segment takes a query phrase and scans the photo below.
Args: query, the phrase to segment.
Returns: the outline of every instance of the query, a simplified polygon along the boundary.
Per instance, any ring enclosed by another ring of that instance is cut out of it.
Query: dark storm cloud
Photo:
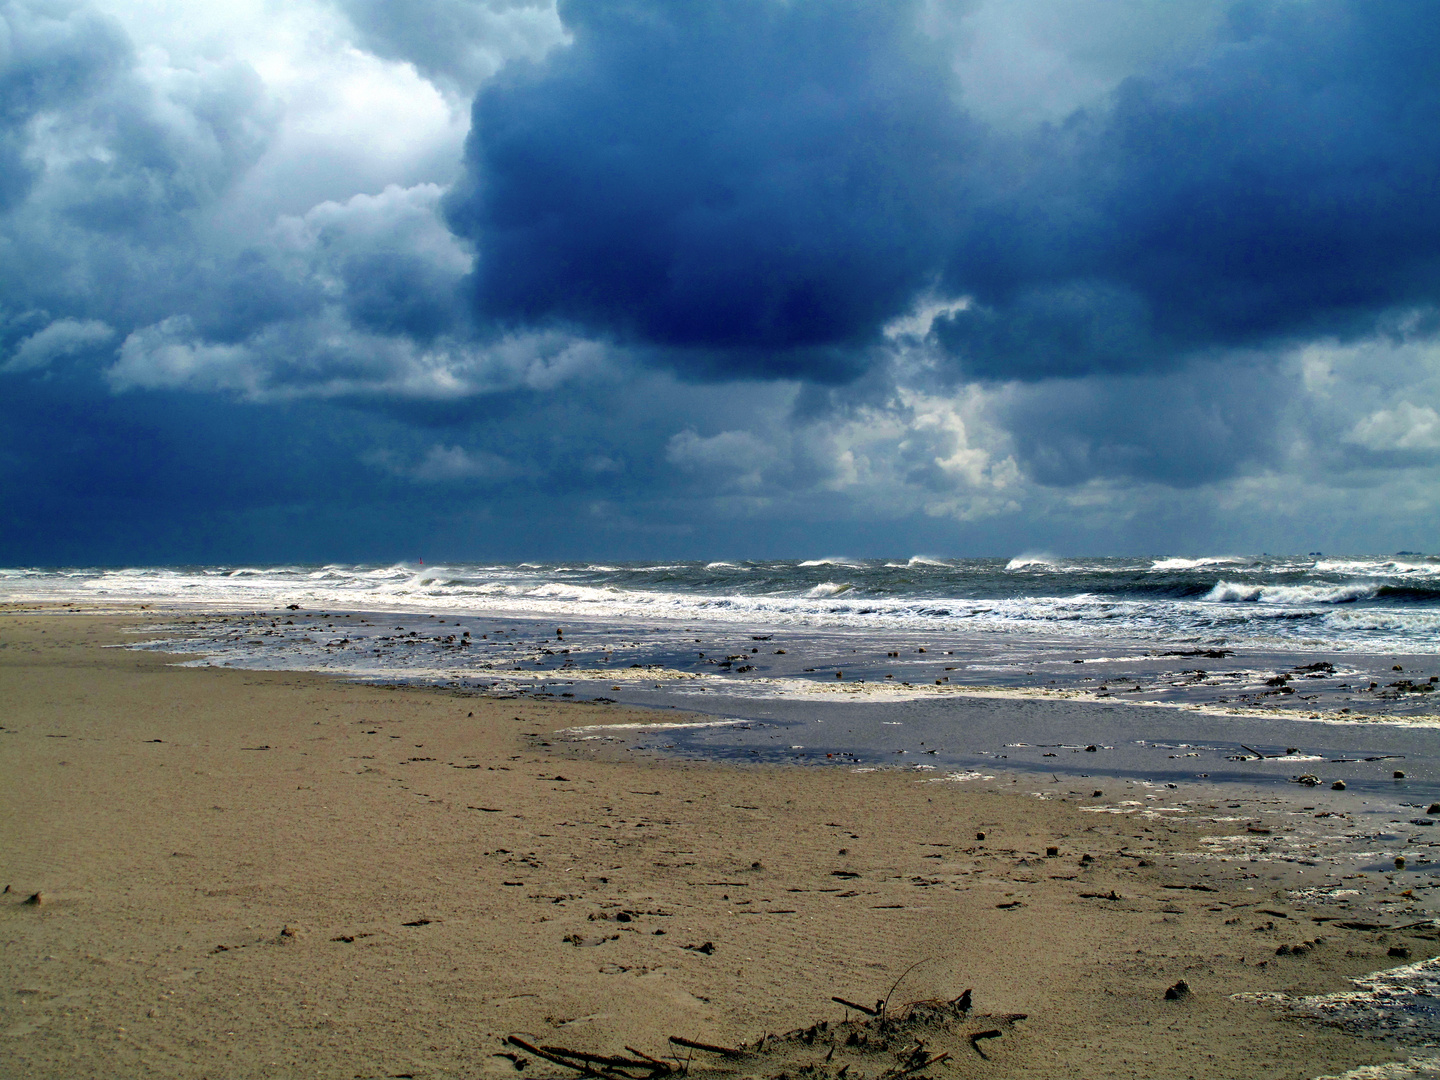
[[[25,160],[26,126],[42,112],[72,107],[132,60],[128,38],[110,21],[85,9],[58,18],[31,11],[18,3],[4,4],[0,56],[0,212],[10,208],[28,193],[37,173],[36,166]]]
[[[923,36],[916,4],[774,3],[664,5],[618,2],[561,5],[573,41],[537,65],[516,65],[478,95],[466,179],[451,198],[450,222],[481,249],[474,294],[482,314],[510,325],[551,321],[670,350],[671,363],[696,375],[799,375],[822,380],[853,377],[886,321],[902,314],[927,290],[974,300],[935,329],[964,376],[1025,378],[1161,368],[1196,353],[1325,334],[1363,334],[1394,308],[1434,304],[1440,280],[1440,17],[1431,6],[1394,2],[1237,3],[1220,39],[1185,67],[1124,81],[1106,102],[1025,134],[984,128],[969,118],[943,43]]]
[[[958,248],[946,276],[950,287],[973,293],[979,305],[948,320],[939,333],[972,372],[995,376],[1148,368],[1194,351],[1247,345],[1280,338],[1369,333],[1385,312],[1412,305],[1434,305],[1440,292],[1440,210],[1435,183],[1440,160],[1440,14],[1430,7],[1399,3],[1318,3],[1235,6],[1229,36],[1193,67],[1121,85],[1108,111],[1076,116],[1016,150],[1025,157],[1018,197],[996,201]]]
[[[789,551],[947,549],[961,528],[980,551],[1052,535],[1057,512],[1081,535],[1105,537],[1097,521],[1141,521],[1159,489],[1206,512],[1255,479],[1347,474],[1356,485],[1405,487],[1440,454],[1435,350],[1440,249],[1440,45],[1431,6],[1334,0],[1235,5],[1221,22],[1157,5],[1097,69],[1080,55],[1119,40],[1136,7],[1086,0],[740,0],[712,3],[493,0],[315,0],[285,9],[296,21],[256,45],[253,10],[195,43],[128,0],[108,0],[114,20],[81,3],[0,0],[0,557],[1,561],[392,557],[417,554],[419,538],[449,535],[451,551],[526,558],[599,546],[616,557],[666,550],[776,544]],[[448,192],[461,133],[451,110],[478,85],[462,180]],[[1413,492],[1380,507],[1434,505]]]
[[[628,341],[678,350],[711,374],[807,375],[825,380],[855,374],[878,325],[905,307],[942,264],[961,170],[972,155],[973,126],[951,106],[944,51],[919,32],[913,7],[852,2],[779,4],[769,0],[745,0],[721,5],[569,4],[560,10],[574,41],[540,65],[514,65],[476,98],[468,176],[449,204],[452,225],[480,246],[475,292],[481,311],[502,323],[557,322],[591,328]]]
[[[1016,389],[1003,409],[1004,422],[1033,481],[1066,488],[1097,477],[1155,481],[1181,490],[1224,480],[1277,456],[1277,443],[1289,435],[1276,421],[1277,406],[1290,391],[1285,379],[1263,364],[1237,370],[1214,364],[1198,364],[1163,374],[1046,381]]]

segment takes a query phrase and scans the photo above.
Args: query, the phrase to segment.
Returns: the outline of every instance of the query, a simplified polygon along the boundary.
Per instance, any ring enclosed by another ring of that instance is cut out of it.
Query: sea
[[[1430,701],[1412,674],[1400,695],[1387,660],[1411,657],[1426,670],[1440,651],[1440,555],[1403,552],[1390,556],[1239,556],[1067,559],[1031,553],[1007,559],[815,559],[645,563],[489,563],[0,569],[0,601],[134,605],[183,613],[286,613],[258,646],[194,628],[186,632],[235,666],[346,668],[358,676],[464,680],[532,671],[535,658],[497,654],[489,630],[565,640],[563,659],[533,649],[546,683],[556,667],[640,666],[723,677],[731,690],[750,682],[761,696],[778,692],[773,680],[834,679],[836,663],[846,659],[851,683],[926,684],[1046,688],[1143,681],[1185,659],[1182,674],[1210,673],[1239,656],[1337,665],[1288,678],[1286,687],[1220,683],[1221,693],[1206,693],[1207,680],[1191,678],[1170,701],[1245,703],[1315,712],[1341,699],[1330,692],[1345,681],[1352,712],[1402,714]],[[438,633],[399,653],[377,628],[353,634],[342,652],[294,626],[344,611],[472,627],[469,647],[436,649]],[[1366,673],[1383,682],[1369,698],[1359,696]],[[782,653],[755,643],[782,639],[794,647]]]
[[[436,684],[471,693],[635,704],[711,716],[713,722],[647,734],[652,750],[752,761],[875,766],[909,762],[964,772],[996,766],[1056,774],[1290,782],[1298,776],[1393,792],[1391,772],[1402,771],[1418,797],[1440,796],[1440,555],[1405,551],[1389,555],[1239,555],[1065,558],[1038,553],[987,559],[818,557],[809,559],[623,563],[563,562],[0,569],[0,602],[148,609],[171,618],[147,624],[136,646],[192,654],[188,663],[259,669],[324,671],[363,680]]]

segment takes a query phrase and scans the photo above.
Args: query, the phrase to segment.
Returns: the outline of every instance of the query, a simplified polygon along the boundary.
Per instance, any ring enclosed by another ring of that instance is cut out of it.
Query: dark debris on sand
[[[665,1061],[627,1045],[628,1055],[602,1055],[551,1045],[539,1045],[512,1034],[507,1044],[553,1065],[561,1065],[584,1077],[612,1080],[648,1080],[693,1075],[709,1078],[748,1077],[782,1080],[927,1080],[927,1070],[946,1062],[989,1060],[996,1044],[1025,1014],[973,1014],[970,990],[956,998],[915,1001],[890,1011],[883,1000],[870,1007],[835,998],[847,1008],[846,1019],[839,1022],[823,1021],[779,1035],[766,1034],[753,1042],[726,1047],[671,1035]]]

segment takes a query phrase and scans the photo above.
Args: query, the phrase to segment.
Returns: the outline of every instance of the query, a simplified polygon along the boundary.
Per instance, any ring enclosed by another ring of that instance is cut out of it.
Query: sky
[[[864,556],[1437,551],[1440,514],[1440,8],[1407,0],[522,0],[0,0],[0,565]]]

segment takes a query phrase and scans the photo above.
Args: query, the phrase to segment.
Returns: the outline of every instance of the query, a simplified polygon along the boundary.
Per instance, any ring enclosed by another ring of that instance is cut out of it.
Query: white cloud
[[[115,335],[115,331],[105,323],[97,320],[80,320],[65,318],[53,322],[41,330],[21,341],[8,361],[0,366],[0,372],[18,372],[46,367],[55,360],[72,356],[110,341]]]
[[[360,456],[364,463],[398,477],[425,484],[437,484],[463,482],[498,483],[523,475],[527,470],[508,459],[484,450],[470,450],[458,445],[434,444],[417,460],[408,460],[389,449],[376,449]]]
[[[954,393],[930,393],[901,387],[882,403],[857,405],[801,420],[785,409],[757,409],[750,425],[703,436],[692,426],[673,435],[666,444],[666,461],[698,478],[715,491],[764,495],[766,506],[844,503],[853,516],[891,517],[917,513],[969,521],[1019,509],[1025,483],[1004,435],[987,416],[995,402],[981,387],[966,387]]]
[[[389,183],[378,195],[360,193],[342,201],[328,200],[313,206],[302,215],[283,215],[277,222],[272,233],[281,249],[299,253],[310,259],[347,255],[357,248],[378,249],[389,255],[402,252],[418,256],[455,280],[470,270],[474,259],[442,221],[438,211],[445,189],[431,182],[407,187]]]
[[[355,27],[329,3],[301,0],[279,4],[263,0],[229,0],[222,4],[198,4],[191,0],[149,0],[145,3],[112,2],[98,5],[126,29],[141,56],[138,77],[161,92],[217,69],[242,67],[251,72],[274,114],[262,153],[218,211],[215,226],[224,233],[260,230],[279,213],[297,213],[324,200],[343,200],[358,191],[377,191],[391,183],[447,182],[454,176],[469,121],[468,112],[402,60],[382,58],[355,45]]]
[[[693,429],[687,429],[671,437],[667,445],[666,457],[671,463],[688,471],[720,475],[728,485],[744,488],[758,487],[762,482],[765,468],[774,462],[777,456],[775,448],[753,433],[741,430],[724,431],[710,437],[702,437]]]
[[[950,517],[968,521],[1018,510],[1022,476],[1004,435],[987,416],[993,405],[992,396],[979,386],[967,386],[951,394],[929,393],[902,387],[884,405],[859,408],[846,417],[813,426],[807,434],[811,450],[825,474],[823,487],[883,507],[890,513],[922,512],[935,517]]]
[[[1401,402],[1392,409],[1377,410],[1358,422],[1347,437],[1349,441],[1375,451],[1440,450],[1440,415],[1431,406],[1417,406],[1409,402]]]
[[[884,336],[892,341],[907,338],[921,341],[929,335],[937,318],[952,316],[969,309],[973,302],[971,297],[967,296],[943,301],[934,297],[922,297],[910,313],[893,320],[883,328]]]
[[[506,479],[515,475],[518,471],[512,463],[500,456],[484,452],[472,452],[458,446],[445,446],[437,445],[430,448],[424,459],[409,472],[417,479],[428,482],[440,482],[471,479],[492,480]]]
[[[617,374],[605,347],[556,332],[522,334],[480,344],[443,337],[425,345],[408,336],[364,332],[350,325],[336,306],[315,318],[277,324],[237,344],[209,342],[200,337],[190,316],[174,316],[130,334],[122,345],[119,360],[104,373],[114,391],[177,389],[201,392],[229,391],[254,401],[361,396],[447,400],[519,390],[552,390],[561,384],[613,378]]]
[[[1077,109],[1095,105],[1127,77],[1144,74],[1165,63],[1183,62],[1213,40],[1222,25],[1231,0],[1196,0],[1183,4],[1154,3],[1150,0],[968,0],[964,3],[930,0],[930,30],[953,40],[956,50],[955,71],[961,84],[964,106],[987,122],[1009,128],[1063,120]]]
[[[258,365],[249,350],[242,346],[203,343],[195,340],[193,321],[187,316],[175,316],[129,334],[121,346],[119,359],[105,373],[115,391],[138,389],[183,389],[209,391],[224,390],[255,392],[263,377]]]

